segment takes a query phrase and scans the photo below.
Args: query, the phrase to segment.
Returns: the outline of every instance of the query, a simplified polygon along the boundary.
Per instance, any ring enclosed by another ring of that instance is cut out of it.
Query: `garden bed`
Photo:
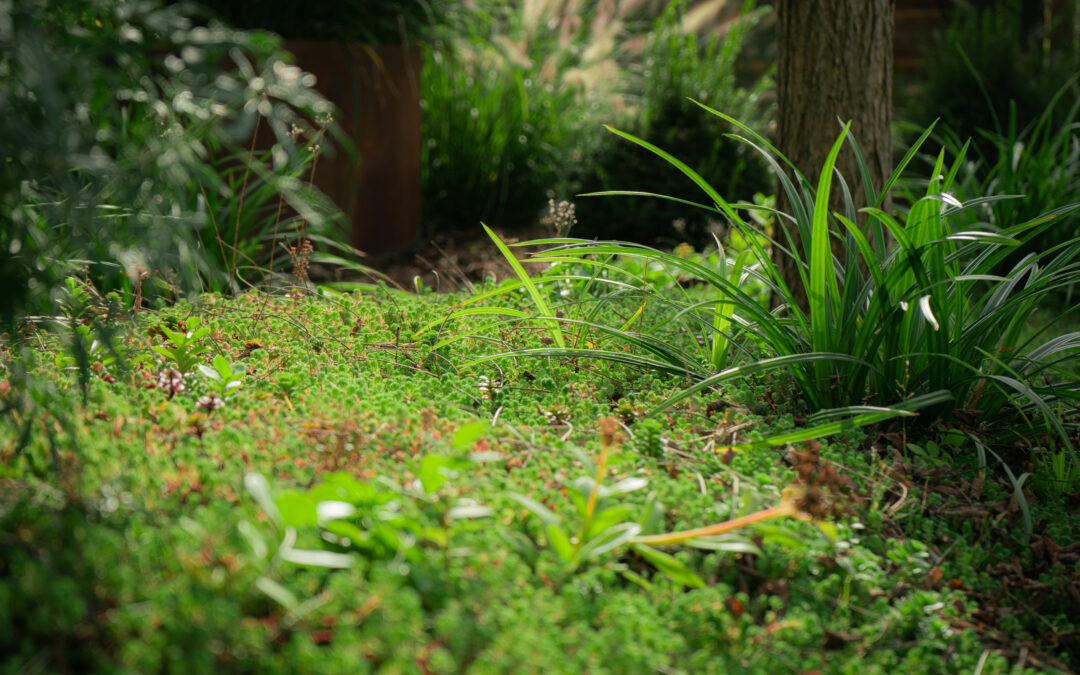
[[[661,417],[639,416],[685,384],[615,364],[579,359],[507,359],[459,368],[489,351],[540,344],[541,334],[522,322],[495,331],[502,344],[466,339],[437,344],[462,329],[462,320],[443,321],[464,295],[409,295],[383,290],[359,295],[206,297],[115,324],[118,351],[137,364],[128,372],[97,365],[82,407],[77,379],[52,337],[40,333],[37,373],[56,382],[63,420],[48,414],[33,424],[46,430],[16,454],[14,437],[4,439],[0,630],[5,670],[35,667],[52,672],[202,670],[457,672],[461,670],[571,672],[911,672],[1069,668],[1079,618],[1054,593],[1076,594],[1076,524],[1060,515],[1067,502],[1031,498],[1039,535],[1025,550],[1010,535],[1021,516],[1006,482],[958,456],[932,461],[936,446],[902,448],[900,423],[767,450],[731,452],[730,445],[797,429],[808,414],[785,377],[769,375],[686,400]],[[699,547],[658,545],[655,559],[625,540],[596,556],[564,559],[553,531],[526,506],[547,505],[572,537],[579,535],[590,480],[607,454],[597,513],[656,533],[700,527],[776,508],[791,485],[817,485],[829,506],[814,523],[784,516],[732,531]],[[191,331],[200,364],[183,381],[163,379],[150,344],[175,350],[169,331]]]

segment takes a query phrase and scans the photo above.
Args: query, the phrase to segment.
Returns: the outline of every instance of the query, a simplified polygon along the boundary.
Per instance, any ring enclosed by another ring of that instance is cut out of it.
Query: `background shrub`
[[[329,104],[309,88],[310,83],[298,69],[286,67],[279,41],[269,34],[237,32],[201,21],[188,7],[92,0],[56,4],[39,0],[0,5],[0,38],[8,47],[0,57],[0,142],[4,155],[0,168],[0,206],[6,226],[0,229],[0,245],[6,254],[0,264],[0,282],[5,288],[0,313],[9,328],[21,316],[48,312],[54,290],[73,269],[84,268],[101,289],[123,288],[130,291],[143,270],[160,273],[156,278],[178,288],[224,288],[235,282],[221,262],[232,259],[243,222],[218,223],[211,207],[235,196],[212,161],[232,152],[241,163],[250,161],[240,145],[250,138],[258,120],[273,130],[277,143],[269,169],[251,162],[251,172],[266,183],[317,232],[333,212],[296,178],[304,161],[304,139],[291,137],[292,125],[330,112]],[[243,232],[244,238],[261,236],[262,228]],[[209,252],[213,240],[221,255],[216,261]]]
[[[741,144],[723,136],[725,124],[702,113],[689,99],[693,98],[762,129],[771,114],[771,70],[744,89],[736,80],[736,60],[749,33],[757,26],[767,9],[752,11],[752,1],[745,4],[742,16],[728,24],[722,40],[715,31],[702,38],[682,28],[687,3],[677,2],[669,5],[650,30],[632,85],[638,99],[634,113],[617,122],[625,130],[664,149],[691,165],[728,199],[752,201],[754,193],[771,190],[774,182],[760,158]],[[576,202],[580,225],[574,233],[586,237],[615,238],[645,243],[655,242],[670,246],[686,241],[698,247],[711,244],[710,223],[716,228],[720,223],[700,209],[660,199],[624,198],[616,199],[583,199]],[[577,183],[585,190],[618,190],[637,189],[688,199],[698,197],[679,170],[659,164],[652,153],[609,134],[602,139],[598,155],[579,173]]]
[[[602,3],[582,3],[569,9],[551,1],[515,7],[480,2],[480,8],[451,22],[426,56],[424,83],[424,213],[429,226],[437,229],[474,228],[478,220],[508,228],[536,224],[553,196],[568,199],[581,192],[634,186],[659,192],[680,181],[676,172],[667,178],[634,147],[603,132],[602,123],[627,128],[668,146],[746,199],[770,184],[752,155],[719,135],[717,125],[692,113],[689,95],[756,121],[766,113],[760,104],[772,81],[766,76],[745,91],[736,85],[734,62],[744,38],[762,15],[751,13],[725,27],[727,36],[702,39],[682,27],[686,3],[677,3],[659,15],[650,3],[630,3],[613,10]],[[670,223],[682,217],[700,242],[706,223],[697,212],[651,201],[608,199],[595,204],[578,201],[580,233],[590,236],[613,232],[644,241],[685,239]],[[699,30],[705,35],[718,28],[710,23]]]
[[[1034,3],[1023,3],[1018,0],[998,0],[981,8],[973,3],[958,3],[948,24],[937,31],[923,46],[925,80],[918,83],[913,95],[897,96],[898,118],[914,122],[918,129],[911,134],[912,139],[936,118],[964,138],[971,136],[984,153],[992,151],[993,142],[981,137],[979,130],[1005,134],[1010,114],[1010,105],[1016,105],[1016,119],[1020,128],[1034,122],[1045,110],[1059,88],[1078,69],[1078,54],[1072,43],[1052,45],[1047,36],[1046,26],[1028,16]],[[1066,109],[1060,109],[1055,122],[1061,122]]]
[[[551,191],[565,192],[572,188],[568,182],[576,166],[589,160],[601,134],[600,121],[610,119],[612,101],[606,96],[621,76],[611,55],[622,28],[618,22],[596,25],[594,3],[587,3],[575,13],[565,13],[554,3],[539,3],[535,13],[524,7],[491,2],[459,15],[426,53],[423,84],[424,136],[423,160],[425,221],[431,229],[475,228],[479,220],[511,228],[537,223]]]
[[[967,3],[955,8],[949,24],[938,31],[923,47],[926,77],[911,96],[896,97],[901,127],[909,143],[938,117],[935,137],[956,156],[968,140],[971,144],[954,186],[957,198],[965,202],[992,194],[1000,197],[960,212],[954,222],[962,228],[986,228],[996,231],[1016,226],[1057,208],[1080,201],[1080,180],[1076,179],[1080,159],[1077,132],[1079,86],[1075,77],[1080,57],[1074,42],[1049,37],[1070,14],[1042,17],[1033,8],[1037,3],[1022,3],[1015,0],[997,0],[982,7]],[[1007,274],[1025,255],[1042,252],[1077,235],[1078,221],[1075,212],[1059,216],[1053,226],[1031,239],[1004,260],[997,273]],[[1048,298],[1068,305],[1073,292],[1071,283]],[[922,158],[927,168],[932,167],[937,157],[929,155]],[[913,202],[925,187],[925,181],[915,185]]]

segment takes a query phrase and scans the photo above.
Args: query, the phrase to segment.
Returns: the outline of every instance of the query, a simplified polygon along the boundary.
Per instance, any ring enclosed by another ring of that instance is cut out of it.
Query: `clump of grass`
[[[1080,201],[1080,137],[1076,131],[1080,126],[1080,99],[1076,99],[1078,77],[1072,77],[1059,88],[1038,117],[1026,124],[1022,124],[1016,103],[1011,104],[1005,122],[994,130],[979,129],[973,143],[970,160],[963,163],[955,181],[954,194],[965,201],[976,200],[977,206],[954,214],[954,226],[966,229],[984,228],[997,231],[1018,223],[1028,222],[1057,207]],[[1061,214],[1050,227],[1028,238],[1000,263],[997,272],[1005,274],[1027,254],[1042,252],[1080,235],[1080,217],[1075,212]],[[944,127],[939,135],[951,153],[957,156],[966,145],[954,128]],[[1050,299],[1068,307],[1075,293],[1075,287],[1070,284],[1050,295]],[[912,181],[911,191],[923,190],[926,184]],[[992,194],[1008,198],[982,201],[981,197]],[[932,165],[936,158],[923,156]]]
[[[847,180],[835,173],[835,160],[846,142],[861,160],[858,144],[846,126],[835,141],[815,187],[759,134],[729,116],[702,105],[740,130],[734,137],[760,153],[773,168],[793,207],[790,214],[747,204],[731,204],[692,168],[653,144],[623,132],[612,130],[675,166],[705,193],[710,203],[699,205],[721,217],[746,241],[755,261],[741,274],[724,273],[679,256],[642,246],[560,239],[527,243],[551,245],[532,259],[551,262],[573,260],[584,268],[605,271],[592,277],[599,284],[636,286],[652,298],[662,295],[610,262],[616,255],[669,265],[711,289],[713,298],[684,305],[677,319],[694,330],[706,328],[712,349],[686,351],[648,332],[610,326],[595,327],[635,350],[637,356],[614,350],[543,350],[531,352],[608,358],[699,380],[668,404],[740,376],[770,368],[786,368],[813,409],[889,405],[905,401],[932,408],[934,415],[946,415],[955,408],[973,411],[985,421],[1009,419],[1033,431],[1050,430],[1071,448],[1071,440],[1055,406],[1077,396],[1078,383],[1050,386],[1041,381],[1054,359],[1080,343],[1080,334],[1071,333],[1040,344],[1022,335],[1029,316],[1048,296],[1080,278],[1080,238],[1069,238],[1044,251],[1029,253],[1001,274],[999,267],[1016,248],[1035,238],[1080,206],[1067,203],[1022,222],[1001,223],[997,232],[956,227],[966,210],[999,199],[990,195],[963,202],[954,197],[955,181],[964,160],[964,149],[947,165],[945,150],[939,152],[924,193],[903,216],[882,211],[884,199],[933,130],[927,129],[904,157],[884,185],[874,186],[865,171],[853,188],[866,191],[868,207],[856,213]],[[794,258],[809,307],[801,308],[774,263],[776,254]],[[785,302],[774,312],[743,290],[742,276],[752,277]],[[764,209],[776,217],[775,231],[771,234],[744,213]],[[839,212],[828,211],[830,193],[842,189],[846,206]],[[788,231],[799,231],[802,247],[792,247]],[[842,242],[840,258],[833,254],[832,241]],[[730,348],[732,366],[722,370]]]

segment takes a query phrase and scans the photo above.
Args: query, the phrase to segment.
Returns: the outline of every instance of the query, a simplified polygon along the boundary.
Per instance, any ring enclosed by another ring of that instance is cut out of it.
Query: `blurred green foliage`
[[[992,194],[1004,198],[985,202],[962,213],[963,227],[982,227],[997,231],[1028,221],[1050,210],[1080,201],[1080,148],[1076,131],[1080,105],[1080,84],[1076,77],[1080,61],[1075,20],[1076,3],[1061,3],[1064,13],[1040,14],[1031,4],[1012,0],[997,0],[987,3],[958,5],[947,23],[923,47],[926,77],[911,96],[896,97],[901,134],[913,140],[932,121],[941,118],[934,136],[954,154],[970,139],[967,160],[957,176],[956,195],[964,203]],[[1042,252],[1080,233],[1075,212],[1060,216],[1052,227],[1019,247],[996,271],[1004,275],[1025,255]],[[1048,298],[1056,304],[1070,305],[1075,290],[1071,282]],[[926,154],[922,162],[931,167],[936,158]],[[924,185],[907,178],[918,194]]]
[[[764,129],[773,111],[771,70],[763,74],[746,89],[737,82],[736,61],[748,36],[766,15],[768,8],[753,9],[754,2],[745,2],[740,19],[731,21],[722,40],[715,32],[700,38],[682,27],[687,3],[670,3],[648,32],[639,70],[633,74],[632,88],[640,93],[636,111],[618,127],[664,149],[692,166],[730,201],[752,201],[755,193],[771,191],[774,181],[760,157],[723,133],[734,130],[713,117],[703,116],[691,98]],[[580,199],[576,203],[580,224],[575,235],[670,245],[686,242],[698,248],[712,244],[710,228],[722,236],[719,219],[709,219],[703,210],[659,198]],[[675,167],[659,166],[651,153],[612,135],[604,135],[599,152],[577,175],[581,190],[639,190],[690,199],[698,196]]]
[[[538,224],[550,198],[569,199],[581,192],[632,186],[661,192],[682,179],[677,172],[659,175],[643,154],[603,132],[602,123],[616,124],[668,145],[717,181],[748,199],[771,184],[758,159],[721,135],[717,124],[702,120],[686,97],[693,97],[756,122],[768,113],[765,94],[772,85],[767,74],[745,91],[735,81],[735,59],[747,34],[763,15],[746,2],[741,17],[722,26],[684,27],[687,3],[674,3],[658,15],[650,3],[630,3],[616,7],[597,2],[569,3],[541,2],[512,5],[482,1],[452,20],[427,53],[424,74],[424,213],[429,226],[436,229],[474,228],[479,221],[511,229]],[[598,205],[578,200],[579,230],[585,236],[613,233],[640,241],[691,239],[704,244],[706,223],[698,212],[643,200],[604,200]],[[671,226],[680,217],[690,224],[684,235]]]
[[[212,206],[237,197],[213,162],[232,154],[239,163],[249,162],[246,145],[259,119],[277,138],[270,168],[253,161],[245,168],[267,183],[316,231],[324,225],[331,210],[297,179],[303,141],[290,136],[293,126],[330,112],[330,105],[312,90],[300,70],[286,66],[278,38],[265,33],[240,33],[201,19],[190,6],[162,7],[154,2],[90,0],[62,3],[31,0],[0,5],[0,39],[7,47],[0,56],[0,211],[5,224],[0,230],[0,281],[7,290],[0,301],[0,318],[9,330],[23,317],[47,313],[62,279],[82,267],[100,290],[120,289],[138,297],[143,270],[169,289],[234,287],[235,245],[243,244],[234,228],[245,228],[244,238],[258,236],[266,227],[236,220],[218,224]],[[207,247],[211,243],[220,251],[216,262]]]
[[[555,3],[543,3],[538,14],[504,3],[484,2],[470,11],[463,11],[425,53],[422,104],[424,109],[423,154],[425,222],[433,229],[475,228],[480,221],[510,228],[536,224],[551,190],[564,190],[575,167],[590,160],[600,134],[599,123],[611,110],[605,94],[612,83],[600,81],[613,64],[603,47],[592,54],[582,53],[588,39],[603,41],[617,26],[593,30],[589,21],[596,5],[585,2],[580,15],[559,16]]]
[[[910,120],[919,131],[938,118],[963,138],[974,137],[977,146],[985,155],[993,151],[993,141],[984,138],[978,130],[1001,134],[1007,133],[1011,107],[1015,105],[1015,122],[1022,128],[1033,123],[1042,115],[1061,86],[1080,66],[1080,54],[1074,40],[1050,40],[1048,33],[1058,28],[1067,35],[1073,32],[1072,26],[1057,26],[1066,16],[1030,18],[1032,2],[1026,3],[1017,0],[996,0],[991,3],[957,3],[948,24],[940,27],[922,49],[926,75],[912,96],[897,96],[898,118]],[[1060,106],[1054,122],[1062,122],[1068,106]]]

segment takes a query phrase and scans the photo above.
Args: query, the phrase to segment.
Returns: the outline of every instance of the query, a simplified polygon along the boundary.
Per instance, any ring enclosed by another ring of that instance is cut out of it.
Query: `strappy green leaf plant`
[[[1018,197],[991,201],[957,214],[955,223],[966,229],[978,227],[995,231],[1011,224],[1030,221],[1056,206],[1080,200],[1080,99],[1076,95],[1080,82],[1079,74],[1069,79],[1055,94],[1041,114],[1027,126],[1021,126],[1015,101],[1010,105],[1008,118],[991,131],[979,129],[983,141],[973,144],[973,155],[956,176],[955,195],[964,200],[992,193]],[[1051,227],[1027,240],[1000,264],[999,272],[1006,271],[1027,253],[1043,251],[1062,241],[1080,235],[1080,215],[1074,212],[1057,218]],[[938,126],[936,135],[951,152],[956,153],[965,145],[954,129]],[[1070,287],[1057,293],[1064,304],[1068,305],[1076,291]],[[912,180],[900,189],[924,189],[926,182]],[[923,155],[923,159],[933,164],[935,158]]]
[[[874,185],[850,126],[844,126],[828,154],[816,186],[763,137],[731,117],[701,105],[738,129],[732,137],[757,151],[770,164],[791,206],[790,214],[754,205],[729,203],[691,167],[646,141],[613,129],[615,133],[647,149],[685,173],[709,198],[701,207],[713,211],[747,242],[754,259],[735,276],[655,249],[628,243],[551,239],[523,243],[548,247],[530,258],[540,262],[576,262],[582,269],[601,268],[604,274],[580,275],[598,283],[628,286],[649,297],[664,297],[639,278],[619,272],[618,259],[629,257],[670,265],[714,293],[708,302],[684,303],[677,315],[640,331],[594,324],[588,326],[632,350],[559,348],[516,350],[513,355],[594,357],[693,378],[697,384],[670,402],[729,380],[772,369],[787,370],[813,409],[892,404],[902,400],[930,407],[933,415],[946,415],[956,407],[975,411],[986,420],[1013,421],[1011,413],[1019,413],[1019,424],[1037,433],[1053,432],[1069,445],[1069,436],[1056,408],[1059,401],[1080,399],[1080,382],[1047,384],[1043,379],[1056,360],[1080,343],[1080,334],[1072,333],[1041,344],[1023,333],[1030,316],[1044,298],[1080,278],[1080,238],[1066,239],[1047,249],[1025,255],[1002,274],[998,268],[1016,248],[1032,240],[1079,207],[1080,203],[1065,204],[1023,222],[999,224],[997,230],[957,227],[968,210],[1004,198],[986,195],[962,202],[952,194],[967,146],[948,163],[944,149],[938,152],[925,192],[903,213],[884,211],[889,193],[933,131],[929,127],[903,157],[884,185]],[[710,348],[704,354],[659,335],[681,323],[711,333]],[[782,301],[775,310],[763,305],[742,289],[741,277],[750,276]],[[836,159],[846,144],[859,160],[861,172],[852,185],[836,170]],[[797,288],[787,285],[777,266],[776,256],[790,256],[798,272]],[[773,214],[776,225],[771,233],[746,214],[756,211]],[[852,190],[863,190],[867,207],[857,210]],[[835,190],[842,191],[841,210],[829,210]],[[804,309],[794,299],[803,294],[810,301]],[[641,192],[610,193],[670,198]],[[562,317],[563,326],[582,321]]]

